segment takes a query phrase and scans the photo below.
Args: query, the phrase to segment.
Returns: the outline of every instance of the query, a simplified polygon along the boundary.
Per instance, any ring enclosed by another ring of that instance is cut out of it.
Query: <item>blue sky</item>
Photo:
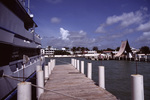
[[[31,10],[34,15],[34,20],[38,25],[36,31],[42,38],[42,46],[45,47],[49,45],[58,48],[64,47],[68,47],[72,48],[74,46],[79,47],[77,46],[92,48],[96,46],[100,49],[112,48],[114,49],[121,45],[121,41],[124,41],[128,39],[129,43],[131,47],[139,48],[146,45],[150,47],[150,0],[31,0]]]

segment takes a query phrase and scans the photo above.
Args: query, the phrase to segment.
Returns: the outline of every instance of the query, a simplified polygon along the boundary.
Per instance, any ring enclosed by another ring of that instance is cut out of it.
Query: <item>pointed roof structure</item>
[[[132,52],[130,46],[128,42],[128,40],[124,41],[122,41],[119,51],[116,55],[113,56],[116,57],[120,57],[126,50],[127,53]]]

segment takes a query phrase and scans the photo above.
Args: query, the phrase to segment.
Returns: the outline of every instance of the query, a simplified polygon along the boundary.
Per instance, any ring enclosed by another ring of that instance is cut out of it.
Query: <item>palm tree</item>
[[[82,54],[84,54],[85,48],[86,47],[81,47]]]
[[[148,46],[144,46],[140,48],[140,52],[145,54],[146,56],[149,52],[150,54],[150,50]]]
[[[77,51],[81,51],[81,47],[77,47]]]
[[[67,52],[69,49],[69,47],[64,47],[66,50]]]
[[[95,47],[94,45],[93,50],[98,51],[98,47],[96,45]]]
[[[86,47],[85,50],[88,51],[90,50]]]
[[[72,47],[72,49],[71,49],[75,55],[75,51],[78,49],[76,47]]]

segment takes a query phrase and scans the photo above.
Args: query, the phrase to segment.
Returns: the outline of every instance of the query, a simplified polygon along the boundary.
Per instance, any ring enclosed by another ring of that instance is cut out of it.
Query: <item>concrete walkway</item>
[[[117,100],[116,97],[104,89],[101,88],[95,85],[93,81],[85,76],[84,74],[79,73],[77,69],[75,69],[72,65],[68,64],[64,64],[66,65],[59,65],[55,66],[54,71],[53,69],[51,76],[50,74],[50,78],[47,82],[45,86],[46,89],[49,89],[59,93],[49,92],[51,91],[46,91],[40,96],[40,100]],[[66,96],[67,95],[69,96]]]

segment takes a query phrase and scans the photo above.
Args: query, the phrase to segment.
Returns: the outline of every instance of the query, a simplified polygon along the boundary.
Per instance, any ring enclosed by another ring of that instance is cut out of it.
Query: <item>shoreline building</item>
[[[133,53],[128,42],[128,40],[124,41],[122,41],[119,51],[116,55],[113,56],[116,58],[118,58],[121,59],[119,58],[124,59],[129,59],[133,58]]]

